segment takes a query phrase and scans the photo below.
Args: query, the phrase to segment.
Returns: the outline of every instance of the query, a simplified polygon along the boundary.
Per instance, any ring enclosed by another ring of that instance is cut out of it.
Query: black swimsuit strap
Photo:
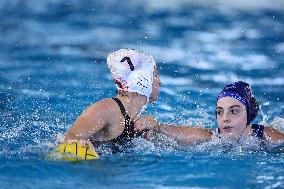
[[[121,101],[117,98],[113,98],[113,101],[114,99],[117,103],[121,111],[121,112],[123,115],[125,119],[125,125],[128,125],[130,122],[130,116],[127,114],[125,109]]]
[[[127,142],[130,142],[135,136],[134,128],[134,124],[131,120],[129,115],[127,114],[125,109],[121,101],[117,98],[113,98],[117,103],[125,119],[125,127],[121,135],[116,138],[112,140],[112,143],[117,143],[122,145]]]
[[[134,130],[134,125],[133,121],[131,121],[130,117],[127,113],[121,101],[117,98],[113,98],[111,99],[115,100],[119,107],[124,117],[125,121],[125,126],[123,132],[117,137],[111,140],[106,142],[92,141],[92,142],[94,146],[98,146],[105,143],[113,145],[111,147],[113,153],[115,153],[121,151],[118,147],[117,145],[127,148],[127,147],[132,145],[132,139],[141,135],[142,135],[143,132],[139,133],[135,133]]]

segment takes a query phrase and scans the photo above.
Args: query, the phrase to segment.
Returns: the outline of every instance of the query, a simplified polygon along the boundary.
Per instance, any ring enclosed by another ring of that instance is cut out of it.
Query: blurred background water
[[[44,155],[55,143],[58,137],[66,131],[85,107],[103,98],[112,97],[115,93],[115,87],[106,64],[106,56],[113,51],[122,48],[135,48],[152,54],[158,64],[158,70],[162,83],[158,102],[148,107],[147,112],[156,116],[160,121],[216,128],[214,111],[217,95],[226,84],[239,80],[250,82],[261,105],[261,110],[255,122],[270,125],[284,132],[284,99],[283,95],[284,79],[284,2],[279,0],[250,2],[242,1],[185,1],[140,0],[136,1],[58,0],[16,0],[12,1],[2,0],[0,4],[0,142],[0,182],[1,188],[130,188],[185,188],[189,187],[206,188],[214,187],[229,188],[284,188],[284,155],[280,153],[255,152],[250,150],[236,149],[226,152],[209,147],[203,146],[185,151],[174,150],[174,142],[161,148],[141,139],[137,141],[137,146],[132,154],[107,155],[96,162],[70,163],[46,160]]]

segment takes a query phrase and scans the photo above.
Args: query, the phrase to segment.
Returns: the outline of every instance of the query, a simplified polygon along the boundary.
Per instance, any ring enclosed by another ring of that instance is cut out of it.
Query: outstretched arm
[[[212,131],[209,129],[198,127],[178,126],[170,124],[166,124],[160,123],[151,116],[146,116],[144,117],[139,119],[135,121],[135,130],[139,132],[145,129],[150,129],[150,132],[159,133],[163,134],[174,139],[178,142],[184,144],[191,144],[202,141],[206,141],[211,140],[212,136]]]
[[[271,142],[279,143],[284,142],[284,134],[273,128],[269,127],[264,127],[264,133],[265,139]]]

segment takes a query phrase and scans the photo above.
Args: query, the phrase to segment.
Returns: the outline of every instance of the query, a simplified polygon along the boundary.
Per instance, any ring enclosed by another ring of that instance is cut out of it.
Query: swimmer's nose
[[[228,112],[224,112],[223,121],[223,122],[228,123],[226,122],[230,122],[230,115],[229,117]]]

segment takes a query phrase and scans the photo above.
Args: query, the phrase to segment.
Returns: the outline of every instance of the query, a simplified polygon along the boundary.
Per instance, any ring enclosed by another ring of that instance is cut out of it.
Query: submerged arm
[[[284,134],[273,128],[269,127],[264,127],[264,133],[265,139],[271,142],[279,143],[284,142]]]

